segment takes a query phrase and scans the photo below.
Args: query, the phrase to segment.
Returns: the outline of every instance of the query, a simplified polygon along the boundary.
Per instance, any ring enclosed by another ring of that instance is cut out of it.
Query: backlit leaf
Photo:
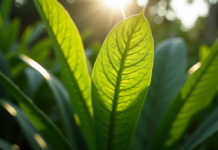
[[[81,143],[79,146],[79,142],[85,142],[84,141],[82,138],[80,131],[77,126],[75,121],[72,108],[70,104],[70,101],[69,96],[66,89],[63,85],[57,78],[47,71],[39,64],[30,58],[24,55],[20,54],[18,54],[18,57],[25,63],[36,70],[37,71],[42,75],[53,93],[55,97],[55,99],[59,107],[62,117],[65,129],[67,135],[69,140],[73,146],[77,149],[84,149],[84,145],[86,144],[81,145]]]
[[[154,51],[153,46],[153,40],[148,22],[147,22],[142,13],[131,17],[117,24],[108,35],[103,45],[94,67],[92,82],[92,99],[94,114],[94,120],[97,150],[115,150],[128,149],[137,123],[138,119],[150,82],[153,63],[153,55]]]
[[[90,149],[94,149],[94,142],[92,114],[91,93],[91,83],[90,78],[86,64],[84,50],[81,38],[79,33],[75,25],[69,15],[61,5],[55,0],[34,0],[36,6],[46,26],[48,32],[52,40],[55,51],[56,56],[61,66],[62,75],[63,75],[70,98],[74,111],[78,114],[78,118],[80,121],[80,125],[81,129],[86,141],[90,148]]]

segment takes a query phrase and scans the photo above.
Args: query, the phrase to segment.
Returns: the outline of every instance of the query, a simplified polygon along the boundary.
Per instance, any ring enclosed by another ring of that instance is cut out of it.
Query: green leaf
[[[179,91],[182,86],[185,73],[186,69],[186,47],[183,39],[177,38],[172,38],[174,39],[169,39],[162,42],[155,48],[154,59],[154,64],[152,73],[152,77],[151,84],[149,88],[147,96],[144,104],[136,131],[132,143],[132,149],[138,149],[136,150],[144,149],[149,146],[150,141],[159,122],[166,109],[170,103]]]
[[[17,121],[21,128],[23,132],[26,137],[26,138],[29,142],[31,146],[34,150],[47,150],[48,148],[48,146],[44,139],[42,137],[35,128],[30,122],[26,116],[19,107],[18,107],[12,103],[4,99],[0,99],[0,105],[6,109]]]
[[[40,35],[44,30],[43,24],[40,22],[39,22],[35,24],[31,33],[29,37],[27,42],[27,46],[30,46]]]
[[[0,138],[0,148],[4,150],[20,150],[18,146],[13,144],[13,145],[4,140]]]
[[[47,59],[51,53],[50,49],[51,49],[52,44],[50,39],[49,38],[45,38],[39,41],[36,44],[35,43],[31,49],[30,54],[28,56],[37,62],[40,62]]]
[[[4,21],[3,23],[3,19],[0,13],[0,29],[2,28]]]
[[[19,34],[20,26],[20,20],[16,18],[14,19],[13,20],[6,29],[2,29],[0,32],[1,32],[0,37],[0,49],[5,53],[10,50],[10,49],[13,45]]]
[[[76,114],[78,114],[78,118],[80,121],[80,127],[87,143],[90,149],[94,149],[94,144],[93,125],[91,97],[91,83],[87,67],[86,66],[85,55],[83,46],[81,38],[77,29],[75,25],[71,19],[69,15],[59,3],[55,0],[34,0],[36,6],[46,26],[48,32],[52,40],[56,55],[61,67],[62,74],[64,78],[68,92],[70,96],[71,103]]]
[[[2,17],[4,22],[8,20],[6,19],[9,19],[10,15],[9,17],[11,11],[12,5],[12,0],[3,0],[0,5],[0,13]]]
[[[212,48],[210,54],[198,70],[193,73],[188,79],[182,88],[180,92],[171,103],[163,117],[155,133],[154,139],[152,141],[152,149],[156,150],[159,149],[173,149],[174,144],[178,141],[188,126],[191,119],[194,115],[206,107],[211,101],[217,89],[218,83],[218,40]]]
[[[205,45],[201,45],[199,52],[199,58],[202,63],[205,59],[206,59],[210,52],[210,49],[207,45],[203,44]]]
[[[65,129],[68,137],[73,146],[76,148],[80,147],[80,145],[78,145],[79,142],[77,138],[82,136],[79,135],[81,134],[75,131],[78,130],[73,114],[73,110],[72,109],[70,103],[69,96],[65,88],[57,78],[50,73],[46,71],[43,67],[38,64],[38,63],[24,55],[20,54],[17,56],[24,62],[28,65],[33,68],[37,71],[42,75],[49,86],[51,90],[55,96],[55,98],[60,109],[61,114],[63,119]],[[76,114],[74,114],[74,115],[78,115]]]
[[[27,78],[28,89],[26,90],[28,90],[28,94],[30,98],[33,98],[35,93],[39,87],[42,83],[42,79],[43,79],[40,73],[38,72],[34,69],[28,67],[26,68],[25,68],[24,72]]]
[[[212,112],[195,131],[188,140],[182,148],[181,150],[189,150],[193,149],[197,146],[202,142],[212,135],[216,132],[218,131],[218,108]]]
[[[142,106],[144,102],[148,87],[150,83],[153,63],[153,55],[154,51],[153,46],[153,39],[149,25],[142,13],[131,17],[117,24],[108,35],[103,45],[94,67],[92,82],[92,98],[94,114],[95,136],[96,134],[97,149],[102,150],[106,149],[108,150],[112,150],[128,149],[134,132]]]
[[[33,103],[32,100],[27,97],[18,87],[3,74],[0,71],[0,82],[9,92],[17,101],[28,118],[32,123],[35,127],[42,135],[48,142],[53,149],[56,150],[64,149],[71,150],[73,149],[69,143],[66,139],[60,132],[54,124],[46,117],[44,113],[37,108]]]
[[[17,51],[22,53],[26,55],[28,53],[27,44],[28,41],[30,36],[33,31],[33,26],[30,25],[26,27],[21,36],[18,49]]]

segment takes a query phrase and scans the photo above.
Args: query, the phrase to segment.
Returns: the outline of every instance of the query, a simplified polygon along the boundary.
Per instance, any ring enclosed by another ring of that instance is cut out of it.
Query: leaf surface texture
[[[93,125],[92,116],[91,91],[91,83],[90,78],[86,64],[85,57],[84,49],[82,43],[80,35],[75,25],[69,15],[61,5],[55,0],[34,0],[37,8],[46,26],[48,32],[52,40],[55,51],[56,56],[61,66],[62,75],[63,75],[70,98],[74,111],[78,114],[78,118],[80,121],[80,127],[87,143],[91,149],[95,148],[94,147]]]
[[[96,134],[97,149],[102,150],[106,149],[110,150],[114,149],[120,150],[129,148],[132,137],[147,91],[150,82],[153,63],[153,39],[149,25],[142,14],[133,16],[117,24],[108,35],[103,45],[94,67],[92,82],[92,99],[94,114],[95,136]]]

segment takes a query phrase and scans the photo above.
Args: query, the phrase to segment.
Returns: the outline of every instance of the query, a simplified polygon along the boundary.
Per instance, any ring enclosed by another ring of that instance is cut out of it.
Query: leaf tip
[[[141,15],[145,16],[144,15],[145,7],[144,7],[141,13]]]

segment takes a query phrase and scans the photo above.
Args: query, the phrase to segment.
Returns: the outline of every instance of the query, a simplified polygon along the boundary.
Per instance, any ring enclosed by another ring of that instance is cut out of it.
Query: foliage
[[[144,17],[144,9],[141,14],[130,17],[117,24],[108,35],[95,62],[99,43],[95,42],[89,49],[84,50],[82,40],[85,41],[92,33],[91,29],[86,31],[81,36],[69,15],[61,5],[55,0],[33,0],[51,38],[38,38],[44,30],[40,22],[26,28],[17,41],[20,30],[20,20],[16,18],[10,21],[8,17],[11,9],[11,1],[4,0],[0,8],[0,106],[1,120],[5,120],[0,126],[0,148],[6,150],[17,149],[19,144],[21,149],[32,149],[37,150],[52,149],[57,150],[64,149],[69,150],[73,149],[110,150],[131,149],[138,150],[145,149],[149,150],[164,149],[168,150],[175,149],[193,149],[209,138],[216,139],[217,125],[217,114],[218,56],[218,40],[211,48],[203,45],[199,52],[201,66],[193,71],[188,77],[186,73],[187,60],[187,48],[185,42],[182,38],[173,38],[165,40],[154,48],[153,39],[149,24]],[[52,44],[58,61],[53,58],[51,49]],[[189,131],[195,124],[194,131]],[[205,113],[204,118],[199,115]],[[94,69],[91,68],[95,61]],[[30,144],[28,148],[25,143]],[[215,143],[212,148],[216,147]]]

